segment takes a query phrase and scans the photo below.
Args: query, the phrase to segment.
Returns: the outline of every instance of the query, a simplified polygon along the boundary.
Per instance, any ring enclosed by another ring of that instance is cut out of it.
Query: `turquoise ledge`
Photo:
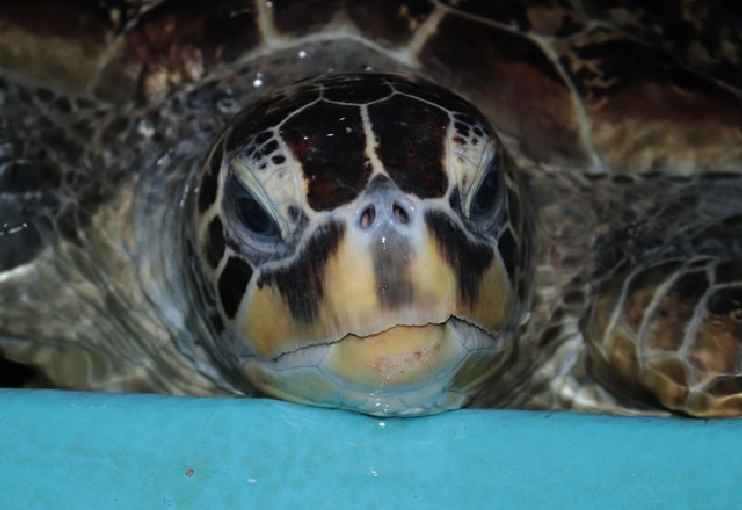
[[[519,508],[619,509],[742,508],[742,420],[647,419],[487,410],[465,410],[432,417],[405,419],[381,419],[266,400],[200,399],[143,395],[128,396],[0,389],[0,509],[326,509],[468,509]]]

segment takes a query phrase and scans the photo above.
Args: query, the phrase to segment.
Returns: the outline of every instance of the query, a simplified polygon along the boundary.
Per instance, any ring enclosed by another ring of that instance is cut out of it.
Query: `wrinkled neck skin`
[[[193,209],[193,186],[212,140],[206,134],[200,133],[176,143],[153,162],[151,171],[157,176],[135,183],[132,217],[134,236],[134,246],[130,252],[140,277],[142,291],[156,310],[169,338],[168,356],[179,358],[181,384],[191,384],[184,392],[190,394],[245,394],[244,389],[239,389],[228,382],[214,364],[212,358],[205,350],[206,345],[213,345],[214,339],[204,313],[203,285],[199,291],[200,266],[198,257],[194,254],[192,224],[189,220]],[[183,373],[194,373],[193,377],[183,378]]]

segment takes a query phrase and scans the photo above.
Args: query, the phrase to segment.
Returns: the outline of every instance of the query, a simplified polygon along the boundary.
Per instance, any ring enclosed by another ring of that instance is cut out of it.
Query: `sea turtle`
[[[599,2],[568,0],[253,1],[165,2],[5,2],[0,8],[0,162],[0,349],[6,370],[23,365],[34,372],[29,384],[102,391],[148,391],[197,395],[262,395],[379,415],[429,414],[468,405],[704,416],[738,415],[742,410],[742,176],[741,20],[732,3],[687,0]]]

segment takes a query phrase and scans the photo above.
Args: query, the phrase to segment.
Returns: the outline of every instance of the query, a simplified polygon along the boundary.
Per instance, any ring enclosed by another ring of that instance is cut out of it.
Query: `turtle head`
[[[368,74],[330,77],[302,83],[249,106],[235,117],[214,145],[199,177],[194,210],[195,232],[207,292],[213,293],[212,334],[207,349],[234,384],[288,400],[379,415],[428,414],[461,407],[509,365],[516,349],[515,330],[521,320],[524,283],[531,268],[518,181],[494,131],[473,105],[433,84],[410,78]]]

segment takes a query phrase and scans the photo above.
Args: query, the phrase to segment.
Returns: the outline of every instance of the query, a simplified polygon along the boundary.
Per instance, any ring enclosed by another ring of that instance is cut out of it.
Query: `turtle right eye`
[[[491,214],[497,204],[499,196],[499,158],[496,153],[488,166],[487,170],[471,203],[470,213],[470,217],[475,220],[485,216]]]
[[[502,193],[501,179],[500,158],[498,153],[495,153],[489,162],[482,178],[478,185],[475,193],[469,203],[468,217],[473,222],[486,230],[490,228],[497,216],[495,213],[499,210],[503,200]]]
[[[228,184],[227,193],[237,218],[253,235],[262,241],[276,241],[280,239],[280,230],[277,224],[270,214],[265,208],[255,197],[234,175],[230,175]]]

